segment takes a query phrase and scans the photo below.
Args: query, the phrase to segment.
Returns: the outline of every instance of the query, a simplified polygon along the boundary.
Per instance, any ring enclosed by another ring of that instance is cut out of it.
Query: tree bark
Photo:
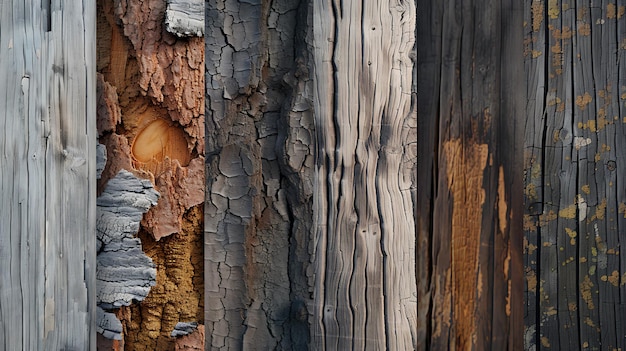
[[[109,338],[121,339],[113,341],[100,337],[99,349],[154,350],[171,350],[177,347],[176,337],[195,332],[189,326],[202,326],[204,303],[202,248],[204,182],[204,95],[202,3],[157,0],[145,2],[118,0],[98,0],[98,124],[99,142],[106,148],[107,160],[98,183],[98,237],[99,241],[98,266],[98,305],[116,316],[102,314],[114,322],[103,326],[121,324],[121,328],[102,328]],[[158,194],[158,201],[146,207],[148,199],[140,196],[143,191],[151,202],[154,189]],[[124,222],[133,211],[139,215],[134,221]],[[144,190],[129,188],[138,182],[143,182]],[[121,223],[126,223],[124,233],[115,234]],[[120,176],[124,177],[126,186],[118,185]],[[137,303],[125,298],[130,295]]]

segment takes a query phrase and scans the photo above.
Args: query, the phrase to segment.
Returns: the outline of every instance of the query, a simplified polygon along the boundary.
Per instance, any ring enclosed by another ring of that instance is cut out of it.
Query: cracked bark
[[[307,307],[310,301],[312,280],[308,278],[313,180],[313,158],[314,138],[310,80],[308,76],[309,51],[304,43],[306,26],[296,26],[296,22],[309,23],[307,3],[295,1],[207,1],[206,34],[207,149],[205,228],[206,336],[208,349],[301,349],[308,344]]]

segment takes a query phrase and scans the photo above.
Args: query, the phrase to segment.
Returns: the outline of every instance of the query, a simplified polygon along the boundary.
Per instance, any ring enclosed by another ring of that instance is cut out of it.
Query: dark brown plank
[[[513,295],[509,284],[522,284],[521,258],[522,194],[521,162],[516,165],[512,160],[521,159],[525,95],[513,82],[523,80],[523,63],[522,4],[469,1],[425,3],[424,21],[418,19],[418,35],[424,33],[418,56],[419,125],[418,152],[420,159],[418,182],[425,190],[418,192],[418,214],[419,252],[427,252],[427,260],[418,261],[419,277],[429,283],[428,291],[419,283],[419,321],[427,321],[418,333],[420,349],[515,349],[521,347],[522,325],[513,321],[513,316],[522,321],[521,304],[521,295]],[[518,283],[512,281],[517,276]]]

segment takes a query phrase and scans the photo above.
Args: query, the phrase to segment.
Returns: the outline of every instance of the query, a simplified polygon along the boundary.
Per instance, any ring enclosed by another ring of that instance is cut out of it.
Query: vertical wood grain
[[[524,125],[525,93],[523,89],[523,5],[512,1],[497,2],[465,1],[435,1],[421,4],[418,16],[418,181],[419,187],[417,204],[419,301],[418,314],[420,323],[418,346],[420,350],[516,350],[522,346],[522,296],[514,288],[522,282],[522,183],[520,159]]]
[[[4,80],[0,86],[0,129],[3,135],[0,145],[0,268],[0,348],[7,350],[85,350],[95,348],[95,149],[95,2],[74,0],[66,2],[3,1],[0,5],[0,76]]]
[[[623,349],[626,340],[624,324],[616,321],[623,318],[625,270],[621,243],[624,239],[625,189],[623,181],[625,142],[623,107],[626,99],[623,64],[626,38],[624,30],[626,7],[624,1],[552,0],[526,2],[527,29],[525,57],[529,96],[528,123],[525,144],[525,193],[526,207],[524,223],[526,293],[525,350],[566,349]]]
[[[312,348],[321,350],[350,349],[412,349],[416,348],[417,316],[417,290],[415,270],[415,231],[411,179],[403,176],[407,158],[415,146],[415,113],[411,98],[413,62],[410,57],[415,40],[416,4],[412,1],[316,1],[313,5],[314,57],[314,103],[317,144],[314,202],[315,273]]]

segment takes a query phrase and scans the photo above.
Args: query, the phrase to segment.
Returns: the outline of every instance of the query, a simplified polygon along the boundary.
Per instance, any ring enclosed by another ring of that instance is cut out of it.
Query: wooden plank
[[[443,285],[446,279],[443,275],[432,274],[433,265],[431,253],[438,253],[440,248],[431,247],[433,225],[434,219],[431,204],[434,201],[438,167],[436,163],[435,153],[437,142],[437,133],[431,132],[438,129],[439,94],[422,94],[421,91],[437,91],[441,84],[440,68],[441,64],[441,40],[432,40],[441,38],[442,32],[441,25],[443,10],[435,1],[420,2],[417,21],[419,27],[417,31],[417,41],[420,46],[417,56],[418,86],[418,116],[435,116],[435,118],[418,118],[418,139],[420,143],[418,149],[418,158],[420,165],[417,171],[417,175],[420,185],[419,195],[416,202],[417,248],[416,262],[417,268],[418,316],[417,350],[430,350],[430,336],[433,331],[432,321],[439,321],[432,318],[431,303],[431,284]],[[447,329],[437,330],[446,333]]]
[[[0,122],[4,135],[0,150],[2,157],[0,164],[0,194],[4,205],[0,211],[2,230],[0,249],[0,266],[5,267],[0,274],[0,343],[4,350],[32,350],[95,349],[95,284],[95,78],[95,3],[86,1],[52,2],[43,6],[39,3],[6,1],[1,3],[0,38],[1,53],[0,74],[5,82],[0,85],[0,109],[3,113]]]
[[[542,175],[541,171],[543,163],[542,140],[546,121],[544,111],[546,92],[546,72],[548,60],[548,53],[546,49],[545,3],[540,1],[525,1],[525,22],[526,32],[524,56],[527,87],[527,98],[524,161],[525,174],[524,195],[525,210],[524,215],[524,263],[525,287],[524,348],[527,350],[536,348],[540,324],[538,312],[540,292],[539,280],[541,244],[539,240],[541,231],[540,225],[544,210],[543,197]]]
[[[527,133],[526,142],[529,149],[526,165],[527,233],[526,269],[528,277],[538,281],[540,290],[531,291],[531,279],[527,280],[526,349],[618,349],[624,334],[623,325],[614,321],[620,319],[620,293],[624,268],[620,246],[623,235],[619,230],[621,221],[620,204],[623,200],[624,187],[620,179],[620,163],[624,156],[622,95],[624,91],[620,57],[623,53],[620,44],[624,39],[623,23],[626,10],[623,3],[562,0],[543,2],[543,12],[536,2],[528,2],[527,8],[532,11],[532,32],[527,38],[529,59],[526,72],[530,91],[539,91],[545,85],[547,89],[543,103],[539,98],[529,102],[536,108],[529,108],[529,120],[534,121]],[[545,83],[535,78],[544,54],[546,66]],[[539,206],[543,207],[538,220],[533,219]],[[539,253],[539,265],[535,266],[535,252]],[[545,17],[547,21],[539,23],[533,19]],[[534,135],[543,135],[539,141]],[[541,43],[542,36],[549,40]],[[541,150],[541,156],[533,150]]]
[[[626,21],[622,20],[617,20],[617,34],[618,50],[617,54],[618,64],[618,73],[617,75],[618,83],[615,88],[619,95],[616,109],[618,120],[615,124],[615,150],[626,150],[626,112],[626,68],[626,47],[623,46],[626,35]],[[616,204],[617,208],[616,229],[618,234],[617,239],[620,248],[626,241],[626,182],[622,181],[618,178],[616,181]],[[626,302],[626,280],[622,272],[626,272],[626,250],[620,249],[616,256],[619,258],[619,270],[622,274],[619,286],[619,305],[624,306]],[[626,174],[626,153],[622,152],[618,152],[615,157],[616,174],[622,179],[624,174]],[[618,332],[618,344],[624,349],[626,349],[626,332]],[[618,8],[626,8],[626,1],[622,0],[617,2]],[[626,330],[626,324],[621,324],[623,328],[617,330]],[[619,306],[617,306],[615,311],[620,311]],[[625,311],[622,306],[621,311]]]
[[[402,175],[403,159],[401,150],[414,141],[406,138],[406,122],[413,117],[411,99],[413,63],[409,56],[415,39],[415,2],[409,1],[392,6],[386,1],[357,2],[318,1],[313,3],[314,57],[314,105],[318,152],[313,210],[315,214],[315,240],[320,243],[315,252],[314,321],[312,347],[316,349],[412,349],[416,347],[417,309],[415,270],[415,234],[410,184]]]
[[[522,183],[520,158],[522,150],[525,93],[512,83],[522,79],[523,56],[522,5],[511,2],[444,1],[427,3],[424,19],[420,16],[418,33],[424,31],[424,47],[420,46],[418,58],[419,76],[419,126],[418,155],[424,156],[417,178],[426,191],[418,192],[418,224],[420,252],[428,251],[431,256],[418,268],[420,279],[426,276],[429,281],[429,289],[419,289],[419,321],[432,320],[418,331],[419,349],[514,349],[522,347],[522,334],[521,319],[521,295],[512,293],[511,285],[522,284],[522,241]],[[427,44],[429,34],[437,36],[433,44]]]

